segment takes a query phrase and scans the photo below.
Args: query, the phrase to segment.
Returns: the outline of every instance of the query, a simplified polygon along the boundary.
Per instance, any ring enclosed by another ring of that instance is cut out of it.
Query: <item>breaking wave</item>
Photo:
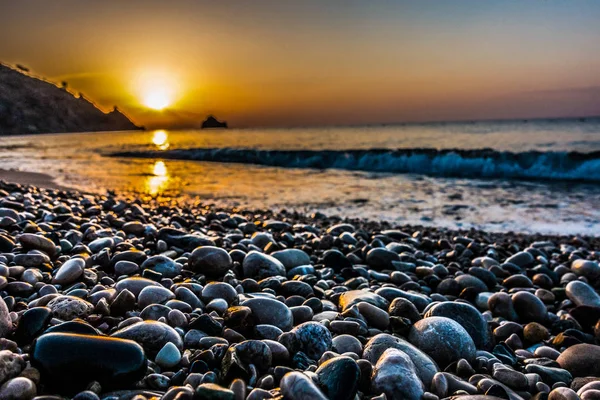
[[[511,152],[502,152],[490,149],[469,150],[455,149],[438,150],[423,148],[390,150],[386,149],[354,150],[266,150],[242,148],[198,148],[196,149],[177,149],[166,151],[135,151],[111,153],[116,157],[153,158],[215,162],[250,164],[286,168],[336,169],[388,173],[406,173],[448,177],[471,178],[490,178],[600,182],[600,152],[585,153],[573,152],[550,152],[530,151],[517,153]]]

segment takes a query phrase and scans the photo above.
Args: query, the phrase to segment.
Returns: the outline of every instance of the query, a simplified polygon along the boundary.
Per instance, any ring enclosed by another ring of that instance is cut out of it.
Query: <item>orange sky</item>
[[[600,3],[589,1],[484,1],[476,0],[380,1],[244,1],[218,2],[183,0],[168,1],[148,0],[85,2],[77,0],[1,0],[0,37],[11,39],[0,41],[0,61],[25,64],[38,74],[57,81],[66,80],[72,90],[80,91],[103,107],[119,106],[138,123],[151,127],[194,126],[209,112],[237,126],[351,124],[433,120],[472,119],[600,114]],[[168,87],[169,106],[162,112],[147,108],[148,93],[162,93],[164,85]]]

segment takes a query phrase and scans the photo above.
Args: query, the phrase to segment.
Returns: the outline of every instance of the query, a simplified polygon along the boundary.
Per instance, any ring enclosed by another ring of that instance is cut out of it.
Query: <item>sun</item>
[[[155,110],[162,110],[168,107],[172,102],[169,93],[165,90],[161,88],[149,88],[143,99],[144,104],[148,107]]]
[[[172,106],[175,102],[178,95],[179,88],[178,81],[174,74],[166,70],[146,70],[142,71],[138,71],[134,77],[134,89],[141,104],[150,109],[160,111]]]

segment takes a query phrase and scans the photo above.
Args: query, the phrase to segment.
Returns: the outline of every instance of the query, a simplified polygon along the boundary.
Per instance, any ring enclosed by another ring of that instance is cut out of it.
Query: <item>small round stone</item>
[[[178,348],[172,343],[168,341],[158,353],[155,359],[156,363],[163,368],[172,368],[178,365],[181,360],[181,354]]]
[[[410,342],[426,353],[436,361],[441,366],[446,366],[453,361],[457,361],[462,358],[469,360],[474,360],[476,348],[471,337],[465,329],[455,321],[451,319],[443,317],[429,317],[416,322],[410,330],[408,338]]]
[[[202,246],[194,250],[191,255],[188,262],[189,266],[192,271],[210,276],[223,276],[232,266],[233,262],[228,252],[224,249],[212,246]]]

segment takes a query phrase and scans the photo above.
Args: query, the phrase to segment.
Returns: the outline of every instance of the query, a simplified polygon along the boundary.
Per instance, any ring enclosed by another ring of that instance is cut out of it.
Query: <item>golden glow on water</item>
[[[166,187],[169,181],[168,171],[166,166],[163,161],[156,161],[152,167],[152,176],[147,177],[146,186],[147,192],[151,194],[151,195],[155,195],[165,190]]]
[[[168,141],[168,135],[166,131],[164,130],[158,130],[153,132],[152,143],[157,146],[158,150],[166,150],[170,145]]]

